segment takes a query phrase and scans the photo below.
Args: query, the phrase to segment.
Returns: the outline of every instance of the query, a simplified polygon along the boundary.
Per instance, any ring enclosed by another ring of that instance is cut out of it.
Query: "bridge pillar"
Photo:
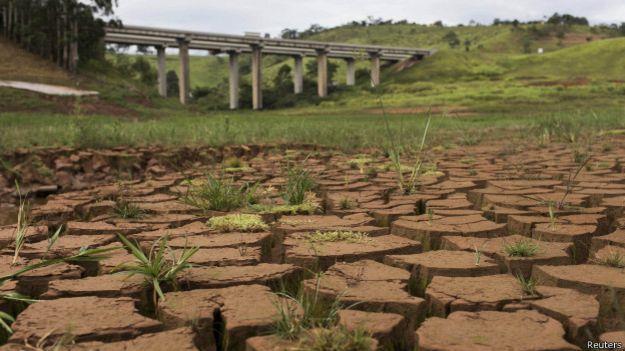
[[[347,58],[349,59],[345,59],[346,65],[346,85],[351,86],[355,85],[355,74],[356,70],[355,65],[355,59],[353,58]]]
[[[167,88],[166,65],[166,47],[162,45],[158,45],[160,46],[156,46],[157,54],[157,62],[158,84],[158,92],[161,97],[167,97],[167,92],[168,86]]]
[[[378,52],[373,52],[369,53],[371,61],[371,83],[374,87],[380,84],[380,53]]]
[[[297,94],[303,93],[303,56],[301,55],[298,55],[294,56],[294,68],[293,77],[294,89],[294,93]]]
[[[318,96],[323,98],[327,96],[328,84],[327,66],[328,66],[327,49],[321,49],[317,51],[317,59],[318,81]]]
[[[233,50],[228,52],[229,56],[229,97],[230,109],[234,110],[239,108],[239,85],[240,81],[239,74],[239,61],[238,63],[239,52]]]
[[[255,44],[251,46],[252,50],[252,101],[254,110],[258,110],[262,109],[263,105],[262,98],[262,46]]]
[[[182,40],[178,40],[179,45],[180,71],[179,83],[180,101],[183,104],[187,104],[189,100],[190,86],[190,79],[189,56],[189,41],[185,39],[180,39]]]

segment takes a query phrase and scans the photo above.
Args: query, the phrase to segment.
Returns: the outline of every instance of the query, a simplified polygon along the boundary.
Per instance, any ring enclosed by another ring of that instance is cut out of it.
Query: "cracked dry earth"
[[[614,257],[625,257],[625,143],[616,142],[609,153],[596,152],[577,177],[570,177],[578,168],[571,150],[561,144],[502,153],[502,145],[435,151],[428,158],[437,168],[422,175],[419,186],[411,195],[398,192],[394,173],[388,170],[388,159],[369,155],[365,158],[330,152],[261,152],[252,159],[243,160],[245,167],[224,173],[239,184],[256,183],[265,192],[261,202],[280,204],[287,163],[300,162],[318,184],[314,200],[320,204],[315,213],[262,213],[269,229],[255,233],[220,232],[207,227],[207,219],[226,213],[197,209],[178,198],[188,189],[187,178],[201,179],[216,166],[200,167],[141,180],[52,195],[32,210],[33,226],[28,229],[18,265],[11,265],[13,226],[0,227],[0,266],[5,274],[42,259],[73,254],[80,249],[120,246],[116,234],[121,233],[146,248],[166,234],[173,250],[196,245],[200,251],[190,259],[194,266],[179,275],[179,289],[166,291],[156,313],[147,313],[143,307],[149,293],[141,278],[112,274],[119,264],[134,261],[130,253],[119,249],[104,261],[69,263],[34,270],[2,285],[3,292],[18,292],[39,300],[18,313],[11,336],[1,350],[31,350],[26,345],[51,346],[70,332],[75,344],[59,348],[70,350],[236,350],[273,351],[298,349],[297,343],[272,335],[277,313],[278,290],[291,285],[340,302],[344,308],[338,313],[338,323],[349,329],[364,328],[377,348],[385,350],[585,350],[588,342],[622,342],[625,338],[625,269],[614,263]],[[367,234],[360,240],[310,242],[310,234],[319,231],[351,231]],[[113,209],[120,196],[141,208],[145,215],[134,219],[117,218]],[[537,249],[529,256],[510,255],[509,248],[520,243]],[[64,232],[49,250],[48,236],[62,224]],[[2,311],[15,311],[13,304],[2,301]],[[307,270],[324,271],[318,281]],[[520,280],[537,283],[533,289],[522,286]],[[231,212],[250,212],[245,207]]]

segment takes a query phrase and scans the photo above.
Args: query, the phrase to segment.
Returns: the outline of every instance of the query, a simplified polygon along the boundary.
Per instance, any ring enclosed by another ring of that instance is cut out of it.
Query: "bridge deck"
[[[260,37],[223,34],[132,26],[126,26],[122,28],[106,27],[105,42],[110,43],[130,45],[164,45],[170,47],[177,47],[180,41],[187,41],[190,49],[200,49],[221,52],[233,51],[244,52],[251,52],[252,46],[262,46],[262,51],[269,54],[315,56],[318,51],[326,52],[329,57],[342,58],[352,58],[367,57],[372,54],[380,55],[380,59],[397,61],[412,57],[422,57],[431,55],[434,51],[426,49],[369,45],[363,45],[302,40],[267,38]]]

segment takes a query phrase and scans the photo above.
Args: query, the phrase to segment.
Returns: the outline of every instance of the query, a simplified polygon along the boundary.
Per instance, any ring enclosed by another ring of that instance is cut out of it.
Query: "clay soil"
[[[237,148],[175,151],[155,149],[94,151],[42,150],[12,155],[13,171],[22,174],[23,187],[40,199],[32,202],[31,223],[18,262],[14,265],[14,173],[0,173],[0,270],[6,275],[39,260],[67,257],[83,249],[121,246],[116,234],[123,234],[146,250],[166,234],[175,253],[187,246],[199,246],[191,267],[179,274],[175,286],[165,287],[165,298],[156,309],[151,303],[152,290],[138,277],[112,274],[121,264],[135,261],[126,249],[114,250],[110,257],[98,262],[70,262],[35,270],[3,284],[0,290],[28,295],[38,301],[22,307],[1,300],[0,310],[17,314],[12,333],[0,350],[30,350],[26,344],[48,350],[71,337],[68,345],[54,350],[290,350],[299,345],[297,340],[283,340],[274,334],[283,290],[311,291],[342,304],[336,322],[349,330],[364,329],[372,345],[388,350],[583,350],[588,342],[623,342],[625,315],[625,141],[616,141],[609,152],[602,152],[599,145],[578,175],[572,147],[559,144],[507,148],[502,144],[429,151],[430,168],[420,179],[420,185],[410,194],[400,192],[388,158],[372,152],[366,159],[333,151],[242,146]],[[225,212],[203,210],[182,200],[191,185],[202,181],[209,172],[240,185],[256,184],[263,210],[245,206]],[[318,208],[306,211],[270,209],[283,203],[287,165],[300,165],[318,185],[308,197]],[[208,219],[230,213],[258,213],[268,226],[254,232],[216,230],[207,226]],[[327,241],[310,239],[316,231],[363,233],[356,237]],[[123,219],[115,209],[122,200],[140,209],[140,215]],[[237,157],[242,166],[223,169],[223,159]],[[62,225],[63,233],[52,246],[47,239]]]

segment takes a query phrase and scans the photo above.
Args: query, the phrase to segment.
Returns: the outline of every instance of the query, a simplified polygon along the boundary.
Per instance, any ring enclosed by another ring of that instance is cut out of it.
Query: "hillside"
[[[570,26],[562,38],[557,33],[539,30],[540,34],[532,34],[538,38],[527,39],[532,31],[532,26],[514,27],[510,25],[488,26],[466,26],[442,27],[411,24],[392,24],[394,25],[362,26],[347,25],[327,30],[306,38],[313,40],[368,44],[433,48],[442,53],[428,59],[434,65],[426,64],[418,76],[425,79],[443,79],[456,76],[458,70],[469,70],[484,75],[496,74],[506,68],[498,67],[501,60],[505,61],[504,66],[534,55],[538,48],[543,48],[548,55],[569,48],[577,48],[570,51],[564,51],[562,55],[574,54],[578,49],[593,51],[595,41],[603,42],[607,35],[583,26]],[[227,80],[227,58],[222,56],[197,56],[191,58],[191,87],[214,87]],[[277,73],[279,67],[284,64],[291,66],[291,60],[267,56],[264,63],[265,80],[270,83]],[[344,63],[340,60],[332,60],[339,66],[334,80],[338,83],[344,83]],[[167,66],[169,70],[180,71],[177,56],[172,55],[167,58]],[[451,32],[455,33],[460,43],[458,47],[451,49],[445,36]],[[575,61],[575,67],[590,64],[588,60]],[[359,62],[357,67],[367,69],[368,62]],[[468,46],[470,58],[466,54],[465,41],[471,42]],[[147,56],[155,67],[155,56]],[[402,72],[396,76],[396,81],[402,81]],[[243,65],[247,64],[248,58],[242,57]],[[408,74],[407,79],[416,78]]]
[[[387,105],[400,108],[413,107],[418,111],[434,105],[437,110],[480,112],[516,112],[525,107],[548,111],[596,106],[619,106],[624,98],[620,92],[624,89],[619,81],[625,74],[625,38],[608,39],[606,34],[595,28],[571,25],[563,34],[541,25],[515,27],[511,25],[440,27],[409,24],[394,24],[373,26],[343,26],[321,32],[308,38],[316,40],[434,48],[438,50],[436,54],[406,69],[396,66],[384,66],[383,71],[383,88]],[[294,105],[303,108],[318,105],[330,109],[347,109],[376,108],[379,100],[369,91],[366,79],[356,88],[344,88],[345,64],[340,60],[330,60],[338,67],[332,80],[336,86],[329,98],[322,101],[299,99]],[[224,105],[227,86],[227,57],[219,56],[192,57],[191,64],[191,87],[213,88]],[[282,65],[292,66],[292,59],[266,55],[264,62],[264,83],[269,92]],[[249,82],[249,75],[244,74],[250,60],[245,54],[242,58],[242,81]],[[461,45],[451,48],[446,37],[449,32],[455,33]],[[178,58],[170,55],[167,61],[168,69],[178,70]],[[357,69],[367,70],[370,64],[366,60],[357,62]],[[307,92],[309,97],[314,97],[314,86],[309,85]],[[545,50],[541,56],[535,52],[539,47]],[[147,56],[154,66],[155,57]],[[471,43],[467,48],[464,44],[468,39]],[[307,58],[305,63],[311,62],[314,58]]]
[[[146,86],[135,80],[124,76],[110,65],[99,62],[91,62],[81,67],[78,75],[72,75],[51,62],[24,50],[17,45],[0,37],[0,80],[11,80],[56,85],[76,88],[86,90],[94,90],[100,92],[98,97],[79,98],[56,96],[49,96],[32,92],[0,87],[0,112],[44,112],[69,114],[76,113],[135,116],[141,114],[141,110],[152,107],[163,106],[163,102],[153,99],[157,95],[152,86]]]

